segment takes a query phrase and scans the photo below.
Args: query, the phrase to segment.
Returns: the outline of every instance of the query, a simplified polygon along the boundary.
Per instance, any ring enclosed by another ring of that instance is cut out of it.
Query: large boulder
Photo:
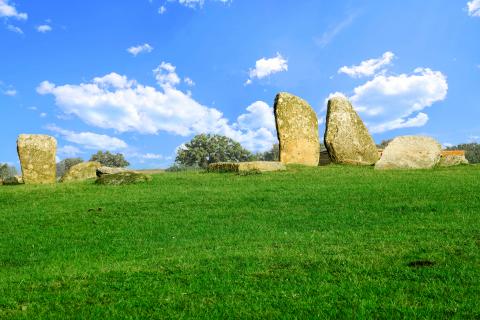
[[[384,150],[381,159],[375,164],[375,169],[429,169],[434,167],[439,163],[441,155],[442,149],[441,145],[435,140],[433,138],[420,136],[404,136],[393,139]]]
[[[147,175],[140,173],[131,171],[123,172],[103,175],[96,180],[96,184],[105,185],[125,185],[143,183],[150,181],[151,177]]]
[[[331,161],[335,163],[357,165],[374,165],[379,159],[379,157],[376,145],[363,122],[353,108],[347,98],[339,96],[331,98],[328,102],[328,106],[326,122],[326,127],[324,139]]]
[[[308,103],[300,98],[288,93],[279,93],[276,97],[274,107],[274,111],[279,142],[280,162],[287,164],[300,164],[314,166],[319,165],[320,147],[318,132],[318,122],[317,115]]]
[[[465,155],[465,151],[461,150],[448,150],[442,152],[441,157],[439,164],[439,166],[446,167],[469,164],[469,162],[466,158]]]
[[[60,181],[63,182],[82,181],[96,178],[96,170],[102,166],[99,162],[84,162],[73,166],[64,174]]]
[[[105,175],[121,173],[128,172],[132,172],[134,171],[124,168],[100,166],[102,167],[97,168],[96,171],[96,176],[100,178],[101,177]]]
[[[213,163],[209,165],[208,170],[210,172],[240,172],[238,173],[247,172],[261,172],[282,171],[286,170],[286,166],[282,163],[278,162],[260,161],[255,161],[251,162],[243,162],[239,163],[227,162]]]
[[[57,143],[55,138],[45,135],[32,135],[22,134],[18,137],[17,144],[17,149],[21,166],[23,179],[26,184],[41,184],[56,183],[56,151]]]

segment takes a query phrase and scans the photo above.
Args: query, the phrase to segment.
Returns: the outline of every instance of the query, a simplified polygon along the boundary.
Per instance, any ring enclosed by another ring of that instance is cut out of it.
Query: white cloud
[[[158,9],[158,13],[162,15],[165,13],[166,13],[167,10],[165,6],[163,5]]]
[[[20,34],[24,34],[23,30],[20,28],[16,26],[9,24],[7,26],[7,30],[11,31],[12,32]]]
[[[281,72],[288,71],[288,62],[279,52],[275,57],[271,58],[262,58],[256,61],[256,65],[254,69],[250,69],[249,74],[250,78],[246,82],[247,85],[252,83],[253,79],[261,79],[269,76],[276,73]]]
[[[184,79],[184,83],[188,85],[189,86],[195,86],[195,82],[190,78],[189,77],[185,77]]]
[[[8,89],[4,91],[3,90],[3,94],[7,96],[15,96],[17,95],[17,91],[14,89]]]
[[[446,76],[441,71],[433,71],[427,68],[418,68],[411,74],[401,74],[396,76],[378,75],[371,80],[361,85],[354,89],[354,95],[350,97],[351,100],[356,109],[366,121],[372,133],[378,133],[399,128],[418,127],[425,125],[428,120],[428,115],[421,111],[437,102],[442,101],[446,98],[448,90],[448,85]]]
[[[203,7],[205,0],[167,0],[170,2],[177,2],[182,5],[186,7],[188,7],[194,9],[198,7]],[[212,1],[221,2],[225,4],[229,3],[233,0],[214,0]]]
[[[472,0],[467,3],[468,11],[469,15],[472,16],[476,17],[480,17],[480,0]]]
[[[50,25],[44,24],[45,25],[40,25],[36,27],[36,30],[41,33],[46,33],[52,31],[52,27]]]
[[[127,49],[128,52],[134,56],[136,56],[139,54],[144,53],[148,53],[152,52],[154,48],[149,44],[147,43],[144,44],[136,46],[133,46]]]
[[[360,65],[353,66],[347,67],[349,66],[344,66],[339,69],[337,73],[343,73],[348,75],[354,78],[359,78],[365,76],[372,76],[378,72],[381,69],[386,66],[390,65],[392,61],[395,56],[392,52],[385,52],[381,58],[371,59],[361,62]]]
[[[90,132],[76,132],[60,128],[54,125],[48,125],[46,128],[51,131],[60,134],[65,140],[82,146],[87,149],[96,150],[105,150],[114,151],[127,148],[128,146],[123,140],[113,137],[106,135],[98,134]]]
[[[14,5],[9,3],[9,0],[0,0],[0,17],[13,18],[15,18],[19,20],[25,20],[29,17],[26,13],[22,13],[18,12]]]
[[[47,113],[43,112],[41,114],[40,112],[40,117],[45,118],[47,115]]]
[[[316,44],[323,48],[327,46],[333,39],[345,29],[351,25],[355,19],[357,15],[358,14],[354,13],[349,15],[345,18],[345,19],[336,24],[332,26],[319,37],[315,38],[314,40]]]
[[[76,157],[81,154],[83,153],[80,149],[74,146],[70,145],[66,145],[57,149],[57,154],[62,158],[67,158]]]
[[[186,137],[194,134],[205,133],[222,134],[238,141],[245,147],[253,151],[264,151],[269,149],[276,140],[275,127],[273,119],[273,110],[265,102],[257,102],[248,107],[246,113],[238,117],[237,123],[230,124],[219,110],[207,107],[194,100],[190,95],[179,90],[174,86],[180,83],[180,77],[176,74],[174,65],[164,62],[153,72],[162,90],[149,86],[145,86],[116,73],[112,73],[102,77],[97,77],[90,82],[76,85],[68,84],[58,86],[47,81],[42,82],[37,88],[37,92],[42,95],[51,94],[55,97],[56,104],[68,115],[75,115],[87,124],[106,129],[112,129],[122,132],[137,132],[145,134],[156,134],[160,132],[165,132]]]

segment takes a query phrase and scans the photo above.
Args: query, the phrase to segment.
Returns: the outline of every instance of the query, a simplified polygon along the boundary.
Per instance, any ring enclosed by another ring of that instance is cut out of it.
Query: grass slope
[[[91,182],[45,186],[0,187],[0,319],[29,318],[62,319],[69,318],[331,318],[480,318],[480,166],[470,166],[429,171],[401,171],[377,172],[370,168],[332,166],[309,168],[293,166],[286,172],[241,176],[233,174],[169,173],[157,175],[148,184],[116,187],[95,185]]]

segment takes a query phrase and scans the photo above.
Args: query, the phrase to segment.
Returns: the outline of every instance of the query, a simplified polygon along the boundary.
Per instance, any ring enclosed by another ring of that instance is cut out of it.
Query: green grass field
[[[480,319],[480,166],[466,166],[433,170],[376,172],[371,168],[333,166],[313,168],[293,166],[286,172],[251,175],[188,173],[167,173],[155,175],[153,181],[143,185],[116,187],[94,185],[93,182],[39,186],[0,187],[0,319],[131,318],[385,318],[443,318]]]

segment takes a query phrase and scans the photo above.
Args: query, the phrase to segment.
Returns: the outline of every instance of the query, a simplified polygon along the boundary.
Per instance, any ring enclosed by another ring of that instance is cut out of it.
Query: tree
[[[237,142],[227,137],[219,135],[201,134],[196,136],[189,142],[177,151],[176,164],[184,166],[193,167],[207,168],[209,163],[222,162],[242,162],[251,160],[254,156],[249,151],[245,149]]]
[[[79,158],[67,158],[57,163],[56,168],[56,173],[57,177],[62,177],[69,169],[75,165],[83,162],[83,159]]]
[[[480,144],[476,143],[471,143],[467,144],[461,144],[456,146],[448,147],[447,150],[464,150],[466,159],[472,164],[476,163],[480,163]]]
[[[16,168],[7,164],[0,164],[0,179],[4,180],[11,177],[15,176],[17,173],[17,172]]]
[[[393,142],[393,139],[386,139],[388,140],[384,140],[379,144],[377,144],[377,148],[381,149],[385,149],[392,140]]]
[[[103,166],[112,167],[126,167],[130,165],[130,163],[129,162],[125,160],[124,155],[119,153],[115,154],[113,154],[108,151],[104,152],[99,150],[96,154],[92,155],[90,161],[95,161],[100,162]]]
[[[258,153],[255,156],[256,160],[263,161],[279,161],[279,144],[277,143],[272,146],[272,147],[269,151]]]

